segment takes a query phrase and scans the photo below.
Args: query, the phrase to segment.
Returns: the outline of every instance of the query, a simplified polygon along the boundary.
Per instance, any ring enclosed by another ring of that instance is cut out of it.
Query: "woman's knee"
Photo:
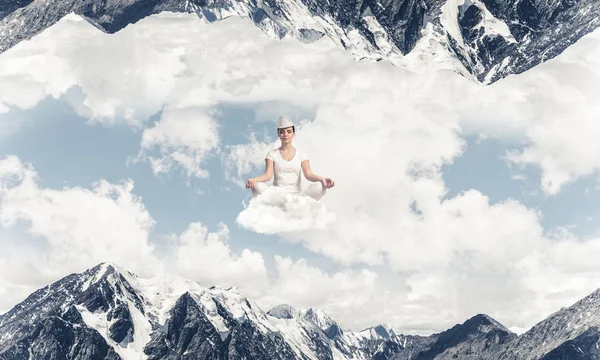
[[[326,193],[327,189],[321,182],[315,182],[309,186],[306,192],[308,196],[309,196],[317,200],[321,199]]]
[[[265,192],[268,187],[269,186],[264,183],[260,182],[257,182],[252,190],[252,193],[256,196]]]

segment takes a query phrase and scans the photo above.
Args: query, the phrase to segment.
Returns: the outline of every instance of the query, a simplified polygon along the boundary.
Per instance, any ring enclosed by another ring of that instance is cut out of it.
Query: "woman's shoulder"
[[[307,152],[300,148],[296,148],[296,157],[301,160],[299,161],[309,160],[309,156],[308,156]]]
[[[279,148],[275,148],[275,149],[268,150],[266,154],[266,159],[274,160],[275,156],[279,151]]]

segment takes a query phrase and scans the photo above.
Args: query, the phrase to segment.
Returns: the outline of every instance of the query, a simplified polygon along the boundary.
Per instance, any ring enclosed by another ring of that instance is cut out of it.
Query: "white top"
[[[289,161],[283,159],[278,148],[272,150],[267,153],[266,158],[272,160],[274,164],[274,180],[273,185],[281,187],[288,192],[293,193],[299,193],[301,190],[301,175],[302,177],[301,163],[305,160],[309,160],[308,156],[297,148],[293,158]]]

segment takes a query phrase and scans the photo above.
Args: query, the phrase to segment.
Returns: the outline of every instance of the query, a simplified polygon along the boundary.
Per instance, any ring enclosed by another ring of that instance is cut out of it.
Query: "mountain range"
[[[311,42],[326,36],[360,60],[388,60],[397,65],[416,69],[447,68],[485,84],[490,84],[512,74],[518,74],[557,55],[580,38],[600,26],[600,2],[595,0],[269,0],[2,0],[0,4],[0,53],[50,27],[66,15],[73,12],[82,16],[103,31],[113,33],[147,16],[165,11],[196,13],[203,21],[212,22],[232,16],[242,16],[250,19],[273,38],[293,37],[305,42]]]
[[[420,360],[431,359],[599,359],[600,353],[597,345],[600,340],[600,291],[596,291],[568,308],[563,308],[521,335],[517,335],[489,316],[479,314],[445,331],[427,336],[403,335],[386,326],[379,325],[356,332],[345,330],[319,308],[297,309],[288,305],[279,305],[265,312],[256,303],[242,295],[236,288],[204,287],[194,281],[162,278],[142,279],[112,263],[102,263],[82,273],[72,274],[35,292],[8,312],[0,316],[0,360],[41,359],[115,360],[148,359],[372,359]]]

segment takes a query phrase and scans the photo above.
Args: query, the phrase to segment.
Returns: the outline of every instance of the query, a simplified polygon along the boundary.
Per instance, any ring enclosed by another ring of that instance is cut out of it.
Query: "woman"
[[[266,156],[266,168],[263,175],[247,180],[246,188],[252,189],[254,196],[264,193],[269,187],[263,183],[270,180],[274,177],[273,185],[282,188],[285,192],[300,195],[310,196],[316,200],[320,199],[325,195],[326,189],[332,188],[335,185],[332,179],[322,177],[313,173],[310,167],[309,160],[305,153],[298,150],[292,146],[292,140],[295,134],[295,127],[289,117],[285,116],[281,116],[278,120],[277,128],[279,138],[282,144],[279,148],[269,151]],[[304,190],[301,189],[301,171],[307,180],[313,183]]]

